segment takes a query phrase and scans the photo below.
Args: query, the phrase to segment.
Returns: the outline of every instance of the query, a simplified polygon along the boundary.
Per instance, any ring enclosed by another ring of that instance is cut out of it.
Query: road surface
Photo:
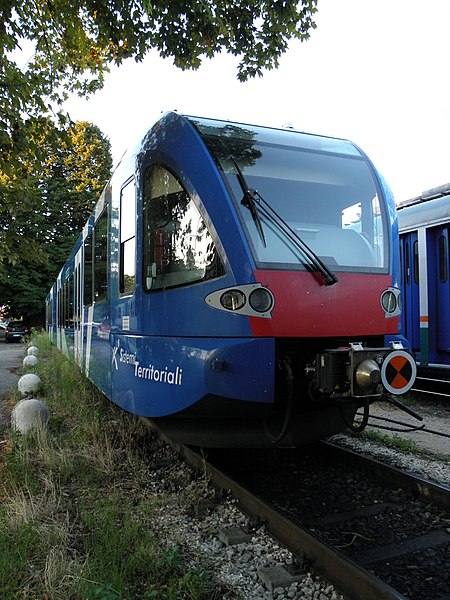
[[[16,373],[18,367],[21,366],[23,357],[25,353],[25,346],[21,343],[6,343],[3,339],[0,342],[0,425],[3,421],[2,398],[12,390],[16,388],[19,378],[19,374]]]

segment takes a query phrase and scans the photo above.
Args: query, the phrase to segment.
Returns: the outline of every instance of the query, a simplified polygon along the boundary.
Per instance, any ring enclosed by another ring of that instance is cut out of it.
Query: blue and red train
[[[450,261],[449,252],[450,230],[450,183],[424,192],[419,196],[398,206],[398,213],[402,270],[401,275],[401,286],[404,303],[401,320],[401,331],[408,340],[413,354],[419,367],[424,371],[434,372],[437,376],[450,377]]]
[[[259,446],[304,444],[343,430],[352,423],[357,408],[380,398],[386,391],[399,395],[409,390],[414,381],[416,364],[397,337],[400,309],[400,269],[396,212],[391,193],[365,154],[351,142],[297,132],[167,113],[158,120],[134,149],[126,154],[112,176],[47,299],[47,328],[60,349],[73,358],[102,393],[125,410],[151,419],[176,441],[208,446]]]

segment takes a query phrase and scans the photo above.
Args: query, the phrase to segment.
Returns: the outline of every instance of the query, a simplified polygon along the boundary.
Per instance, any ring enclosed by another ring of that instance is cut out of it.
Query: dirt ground
[[[450,459],[450,403],[443,400],[432,402],[418,398],[408,402],[408,407],[422,417],[421,422],[400,409],[385,401],[375,403],[370,406],[370,418],[367,430],[375,430],[384,435],[395,436],[411,440],[420,448],[438,455],[447,455]],[[403,430],[401,431],[392,431],[371,427],[371,425],[378,425]],[[401,423],[401,425],[382,420],[389,419]],[[408,428],[415,428],[420,427],[421,429],[408,431]]]
[[[20,343],[6,344],[3,339],[0,343],[0,426],[4,423],[5,417],[2,398],[15,389],[17,389],[17,384],[19,377],[18,372],[18,367],[22,364],[22,360],[25,353],[25,348],[23,344]]]

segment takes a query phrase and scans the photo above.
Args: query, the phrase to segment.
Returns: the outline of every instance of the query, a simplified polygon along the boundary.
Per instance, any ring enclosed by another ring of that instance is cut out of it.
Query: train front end
[[[364,152],[348,141],[276,129],[189,117],[170,116],[172,136],[165,135],[163,143],[170,145],[171,171],[177,170],[191,192],[214,246],[214,275],[202,286],[184,286],[183,304],[177,303],[178,331],[191,331],[185,357],[197,357],[204,387],[198,400],[179,413],[155,421],[178,441],[214,446],[234,446],[297,445],[311,442],[353,426],[356,411],[387,394],[401,395],[409,390],[415,378],[415,362],[399,341],[385,345],[385,336],[396,336],[401,305],[399,282],[399,260],[395,206],[389,190]],[[184,263],[197,252],[194,242],[184,244]],[[166,288],[165,315],[171,297]],[[174,143],[178,134],[183,144]]]

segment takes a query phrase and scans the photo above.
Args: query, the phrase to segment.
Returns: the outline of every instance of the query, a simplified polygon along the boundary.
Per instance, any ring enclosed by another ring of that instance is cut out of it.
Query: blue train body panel
[[[234,399],[250,402],[270,402],[273,397],[274,381],[273,377],[274,341],[265,339],[195,338],[119,335],[112,335],[112,355],[111,359],[113,391],[112,399],[123,408],[136,414],[155,417],[165,416],[184,409],[201,399],[211,395],[226,397],[232,394]]]

